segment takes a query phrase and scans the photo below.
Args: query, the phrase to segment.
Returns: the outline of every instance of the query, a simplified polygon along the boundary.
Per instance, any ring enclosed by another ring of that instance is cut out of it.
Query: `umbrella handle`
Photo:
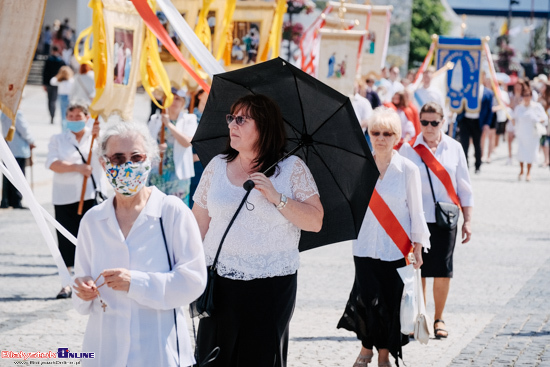
[[[251,180],[247,180],[243,185],[243,188],[248,192],[249,192],[255,187],[255,183]]]

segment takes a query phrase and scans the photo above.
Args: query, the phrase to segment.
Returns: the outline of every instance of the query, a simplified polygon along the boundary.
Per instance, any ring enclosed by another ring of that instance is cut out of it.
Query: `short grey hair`
[[[99,153],[101,157],[105,156],[107,149],[107,145],[110,138],[115,136],[120,137],[129,137],[134,138],[139,136],[143,139],[145,152],[151,161],[157,161],[159,158],[159,150],[157,142],[151,135],[145,124],[134,122],[124,122],[123,121],[116,123],[108,123],[108,127],[102,135],[101,135],[99,143]]]
[[[400,139],[402,134],[401,119],[397,113],[397,112],[390,108],[383,106],[375,108],[372,114],[368,121],[368,127],[369,131],[380,127],[384,128],[392,132]]]

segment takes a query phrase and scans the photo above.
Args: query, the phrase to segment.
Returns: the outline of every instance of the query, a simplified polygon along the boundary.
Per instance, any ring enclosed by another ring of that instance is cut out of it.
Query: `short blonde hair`
[[[401,123],[401,119],[397,113],[397,112],[390,108],[382,106],[375,109],[372,115],[368,121],[368,128],[369,132],[374,130],[383,129],[388,130],[392,132],[399,138],[401,138],[402,130]]]

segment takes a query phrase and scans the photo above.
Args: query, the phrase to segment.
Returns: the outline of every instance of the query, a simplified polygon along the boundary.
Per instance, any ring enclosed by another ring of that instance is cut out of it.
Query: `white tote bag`
[[[414,323],[414,338],[422,344],[427,344],[429,340],[430,335],[428,327],[428,322],[423,295],[421,277],[420,270],[414,270],[414,274],[417,308],[417,312]]]

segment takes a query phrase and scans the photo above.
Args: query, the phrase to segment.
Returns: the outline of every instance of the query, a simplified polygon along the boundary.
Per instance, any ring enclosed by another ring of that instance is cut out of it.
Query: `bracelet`
[[[286,196],[283,194],[281,194],[280,199],[279,205],[278,203],[276,206],[276,207],[278,210],[282,210],[286,205],[288,200]]]

